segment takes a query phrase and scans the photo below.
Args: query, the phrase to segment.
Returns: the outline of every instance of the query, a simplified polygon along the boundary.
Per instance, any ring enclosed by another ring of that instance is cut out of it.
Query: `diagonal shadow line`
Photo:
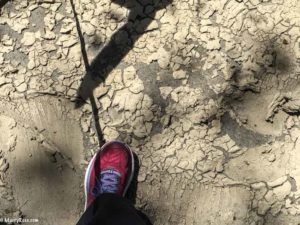
[[[0,3],[0,11],[1,9],[6,3],[10,1],[11,0],[1,0]]]
[[[90,72],[90,67],[88,58],[87,53],[85,47],[85,41],[81,30],[80,23],[78,19],[77,10],[76,12],[74,1],[72,0],[70,0],[71,5],[73,13],[75,20],[77,31],[79,37],[81,48],[82,56],[84,61],[85,67],[87,73]]]
[[[129,9],[129,14],[127,22],[116,32],[112,36],[108,44],[103,47],[99,54],[95,57],[90,66],[90,72],[85,75],[77,92],[77,101],[75,107],[77,108],[81,107],[92,94],[94,89],[99,86],[100,83],[105,81],[105,80],[112,70],[117,67],[122,60],[133,48],[135,43],[141,36],[147,32],[147,28],[154,19],[157,12],[173,2],[170,0],[160,0],[156,1],[150,0],[147,4],[143,3],[138,0],[112,0],[112,2],[118,4],[122,7],[125,7]],[[151,8],[146,13],[146,7],[148,10],[150,6]]]
[[[86,73],[88,74],[91,72],[88,58],[87,53],[85,47],[85,42],[81,29],[77,14],[73,0],[70,0],[71,5],[73,13],[75,19],[76,27],[80,42],[81,47],[81,51],[85,67]],[[98,141],[99,147],[101,147],[105,142],[100,124],[99,119],[98,109],[96,103],[93,93],[90,93],[89,98],[92,108],[92,112],[93,116],[94,124],[96,130]]]
[[[91,103],[94,122],[95,128],[97,132],[97,136],[100,149],[105,143],[105,140],[103,135],[99,120],[99,114],[97,106],[95,100],[95,98],[92,94],[89,99]]]

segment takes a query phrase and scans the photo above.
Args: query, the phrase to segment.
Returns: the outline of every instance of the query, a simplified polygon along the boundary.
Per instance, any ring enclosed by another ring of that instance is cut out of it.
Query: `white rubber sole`
[[[125,146],[129,151],[131,159],[131,172],[128,179],[123,192],[122,196],[124,197],[126,194],[131,183],[133,179],[134,173],[135,172],[134,170],[135,162],[133,152],[128,145],[120,141],[112,141],[103,145],[100,149],[93,157],[90,161],[85,174],[84,184],[85,196],[85,209],[87,208],[87,204],[88,190],[89,189],[88,186],[90,178],[91,171],[93,167],[94,163],[95,160],[100,152],[108,145],[112,143],[119,143],[125,145]]]

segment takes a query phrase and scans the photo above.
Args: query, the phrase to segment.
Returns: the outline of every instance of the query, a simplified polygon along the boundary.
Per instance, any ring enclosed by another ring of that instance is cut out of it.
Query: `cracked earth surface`
[[[15,0],[6,4],[1,10],[0,25],[0,128],[0,216],[39,218],[39,224],[75,224],[83,211],[83,174],[88,161],[94,155],[99,143],[94,121],[95,111],[99,117],[99,122],[105,141],[119,139],[129,144],[139,157],[140,165],[136,203],[136,207],[147,214],[154,225],[216,225],[220,224],[251,225],[298,225],[300,220],[300,90],[300,2],[296,0],[203,0],[169,1],[147,0],[143,1],[101,0],[62,1],[50,0]],[[87,72],[82,50],[86,50],[91,70]],[[83,94],[87,92],[94,93],[95,107]],[[79,95],[86,101],[75,107]],[[94,73],[101,76],[91,78]]]

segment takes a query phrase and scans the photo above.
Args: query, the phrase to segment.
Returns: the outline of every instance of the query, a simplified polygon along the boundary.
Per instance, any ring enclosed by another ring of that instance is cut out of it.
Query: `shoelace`
[[[99,194],[106,193],[117,193],[119,187],[118,187],[120,179],[120,174],[117,172],[113,170],[108,170],[101,172],[100,179],[101,180],[97,180],[97,182],[92,192],[95,195],[93,196],[98,196]]]

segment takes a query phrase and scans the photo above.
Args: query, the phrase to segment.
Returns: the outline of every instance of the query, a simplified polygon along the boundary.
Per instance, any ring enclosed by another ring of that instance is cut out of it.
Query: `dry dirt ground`
[[[38,218],[41,225],[68,225],[75,224],[83,210],[83,174],[87,163],[104,140],[118,139],[130,144],[140,159],[136,206],[149,216],[154,225],[300,225],[300,46],[300,2],[296,0],[78,0],[1,0],[0,39],[0,217],[16,218],[22,215],[28,218]]]

